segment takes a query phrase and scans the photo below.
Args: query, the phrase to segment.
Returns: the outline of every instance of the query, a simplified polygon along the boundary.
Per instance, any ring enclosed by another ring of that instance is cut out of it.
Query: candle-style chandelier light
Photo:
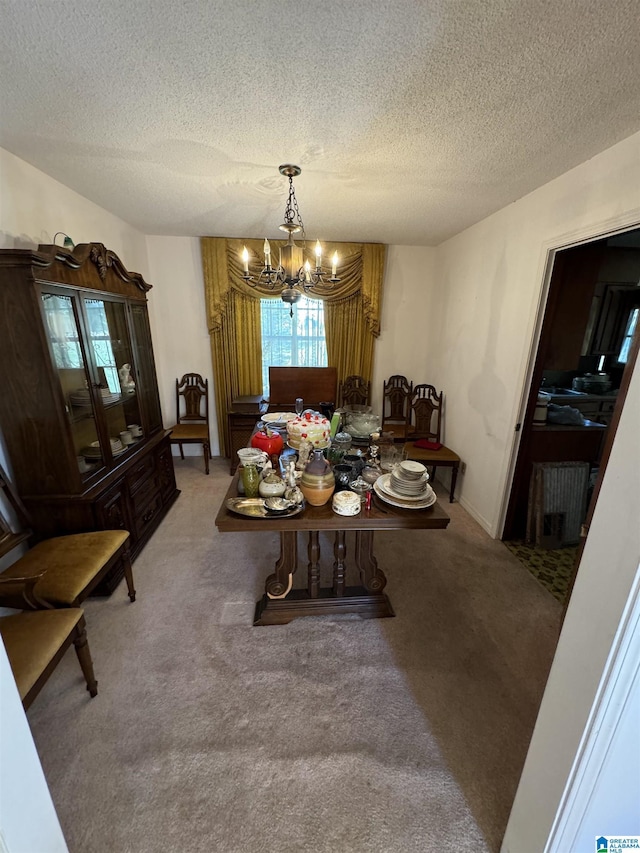
[[[249,253],[245,245],[242,253],[243,269],[243,278],[252,288],[262,284],[272,290],[281,287],[281,300],[290,305],[290,315],[293,316],[292,306],[306,293],[310,292],[315,285],[336,283],[340,281],[336,274],[339,255],[335,252],[332,259],[331,274],[322,267],[322,247],[318,240],[315,246],[315,268],[308,259],[304,260],[304,248],[305,232],[297,201],[293,184],[293,178],[301,174],[301,168],[295,165],[285,164],[279,167],[279,172],[289,178],[289,193],[283,223],[278,227],[283,231],[288,233],[288,241],[280,250],[279,266],[274,267],[271,263],[271,249],[268,239],[264,239],[264,266],[256,280],[249,272]],[[298,246],[293,239],[293,234],[298,232],[302,234],[303,246]]]

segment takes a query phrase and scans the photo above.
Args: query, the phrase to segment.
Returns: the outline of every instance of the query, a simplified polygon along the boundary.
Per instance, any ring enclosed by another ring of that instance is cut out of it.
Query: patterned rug
[[[504,544],[557,600],[564,604],[572,576],[578,547],[574,546],[551,550],[527,543],[522,540],[504,541]]]

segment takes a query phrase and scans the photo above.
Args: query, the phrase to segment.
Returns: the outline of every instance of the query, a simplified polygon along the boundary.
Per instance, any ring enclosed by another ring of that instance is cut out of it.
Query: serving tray
[[[268,511],[265,506],[263,498],[253,498],[239,497],[227,499],[226,504],[227,509],[237,514],[253,518],[288,518],[296,515],[302,512],[304,508],[304,503],[281,512]]]

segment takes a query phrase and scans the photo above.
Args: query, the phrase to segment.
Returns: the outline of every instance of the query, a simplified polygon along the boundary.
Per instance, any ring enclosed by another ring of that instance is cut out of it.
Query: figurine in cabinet
[[[120,367],[119,372],[120,382],[122,393],[126,394],[135,392],[135,383],[131,375],[131,366],[129,363],[125,363]]]

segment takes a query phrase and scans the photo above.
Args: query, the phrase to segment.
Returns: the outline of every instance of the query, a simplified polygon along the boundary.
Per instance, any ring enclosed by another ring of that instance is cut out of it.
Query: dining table
[[[292,515],[267,514],[259,517],[240,514],[229,507],[237,506],[239,472],[235,472],[215,518],[215,525],[221,533],[279,533],[280,551],[271,574],[266,578],[264,595],[256,603],[253,625],[283,625],[298,617],[313,615],[356,614],[363,618],[391,617],[395,615],[385,590],[387,579],[374,554],[374,535],[376,531],[420,530],[445,529],[451,520],[437,501],[430,507],[421,509],[407,509],[384,502],[377,494],[373,493],[370,510],[363,507],[356,516],[344,516],[333,511],[331,501],[321,506],[306,504],[302,510]],[[330,586],[321,586],[320,555],[320,533],[333,533],[333,559],[332,582]],[[307,552],[307,577],[305,587],[294,588],[293,580],[298,568],[298,535],[306,536]],[[347,586],[347,532],[355,532],[353,548],[353,564],[359,584]]]

